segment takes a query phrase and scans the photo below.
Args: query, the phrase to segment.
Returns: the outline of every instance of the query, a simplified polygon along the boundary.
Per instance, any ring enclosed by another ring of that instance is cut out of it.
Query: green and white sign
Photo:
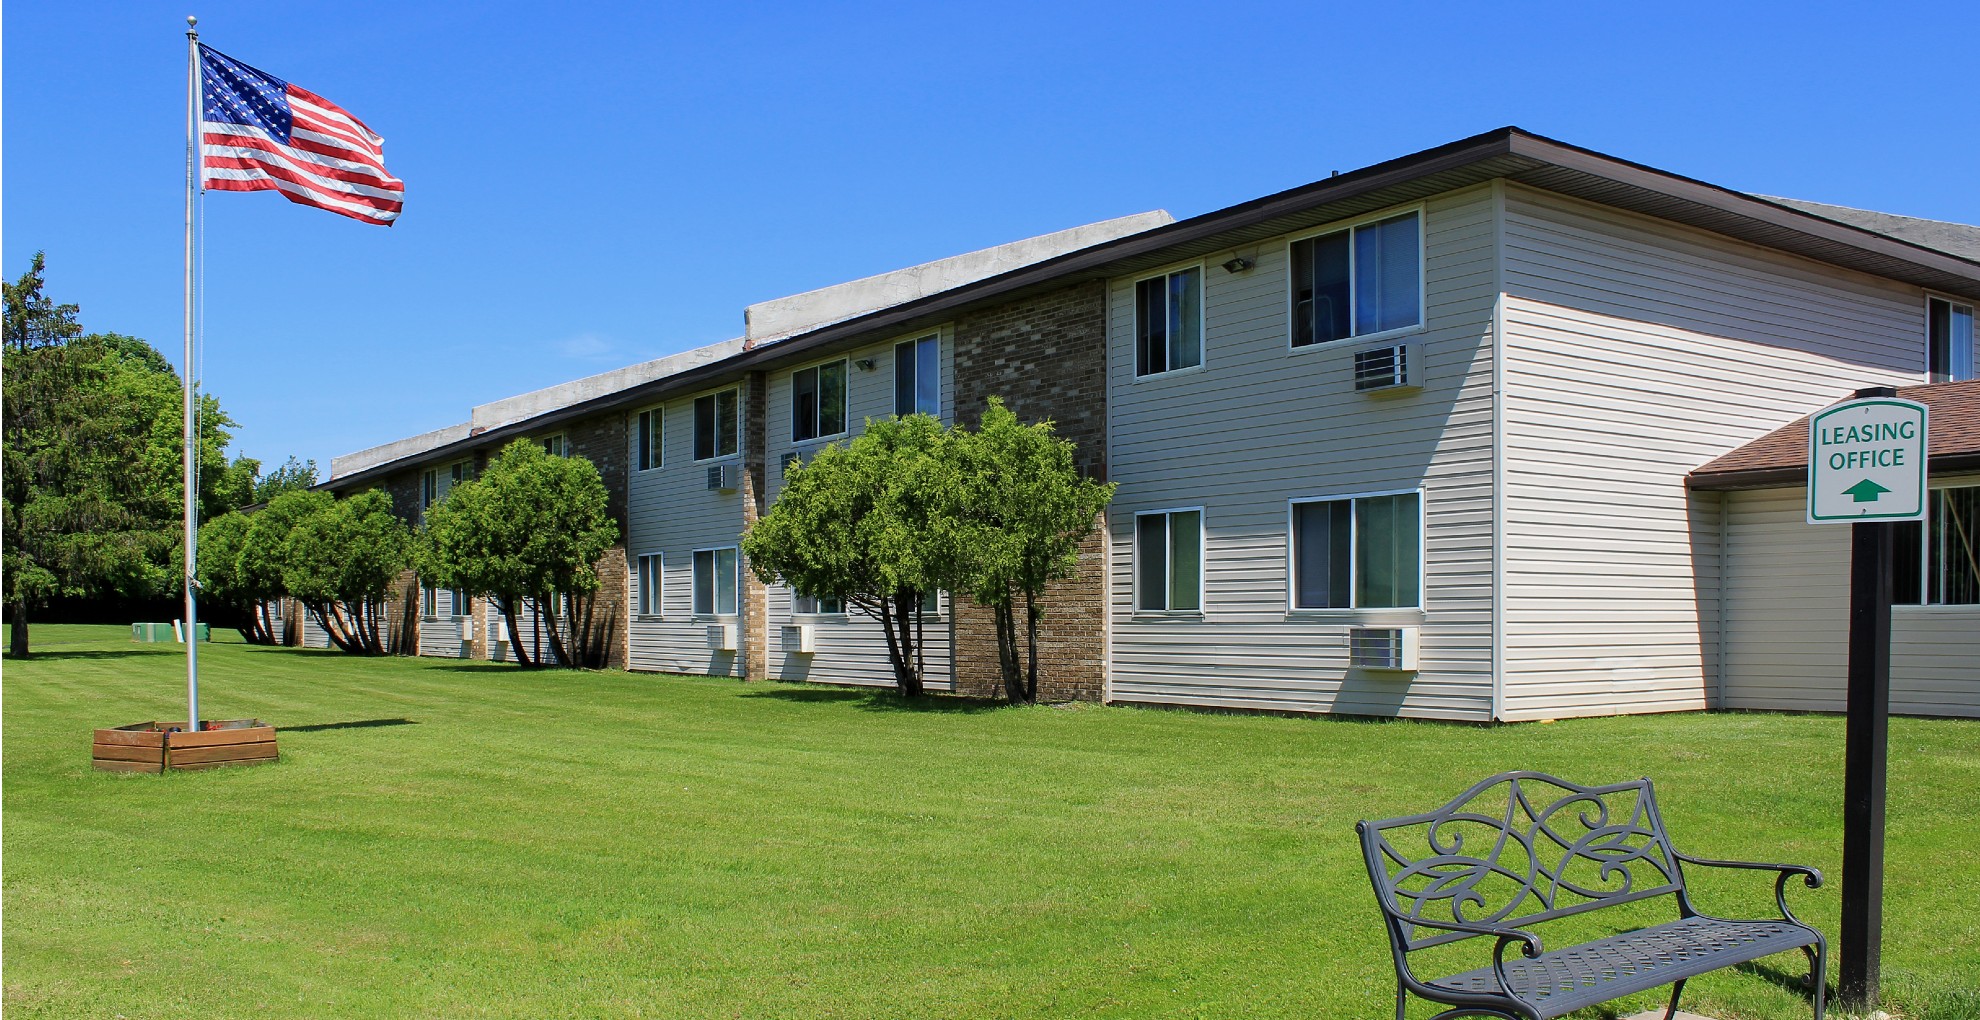
[[[1814,524],[1924,520],[1927,470],[1927,407],[1914,401],[1880,397],[1847,401],[1815,413],[1810,420],[1809,475],[1807,491],[1807,521]]]

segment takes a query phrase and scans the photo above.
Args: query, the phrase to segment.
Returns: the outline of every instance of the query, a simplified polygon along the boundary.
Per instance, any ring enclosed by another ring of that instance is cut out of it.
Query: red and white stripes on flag
[[[200,44],[202,97],[201,154],[203,188],[230,191],[278,190],[292,202],[313,206],[371,223],[390,225],[403,208],[404,183],[384,170],[381,137],[345,110],[319,96],[231,58]]]

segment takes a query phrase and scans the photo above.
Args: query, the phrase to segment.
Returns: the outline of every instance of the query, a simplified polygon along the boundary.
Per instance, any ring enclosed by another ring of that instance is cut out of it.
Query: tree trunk
[[[261,643],[272,645],[277,643],[273,620],[269,613],[268,600],[263,600],[258,603],[255,617],[261,633]]]
[[[17,659],[29,657],[29,631],[24,604],[17,604],[10,608],[9,639],[9,656]]]
[[[1016,645],[1017,637],[1013,603],[1010,599],[1006,598],[992,607],[995,622],[1000,671],[1004,681],[1007,700],[1014,704],[1028,703],[1024,696],[1023,682]]]
[[[498,601],[510,639],[509,643],[512,653],[521,667],[527,669],[535,668],[536,662],[532,659],[520,640],[520,634],[516,611],[516,599],[512,597],[499,597]]]
[[[919,652],[911,627],[911,614],[919,610],[918,594],[911,591],[900,591],[895,594],[895,615],[901,638],[899,659],[895,664],[899,693],[905,697],[920,697],[924,691],[923,679],[918,669]]]
[[[1027,653],[1025,695],[1026,703],[1035,703],[1037,699],[1038,683],[1038,664],[1037,641],[1038,624],[1042,614],[1036,602],[1034,591],[1026,590],[1025,596],[1027,635]]]
[[[556,600],[554,594],[548,602],[539,599],[538,634],[542,635],[547,620],[548,634],[553,658],[558,666],[568,668],[576,665],[567,649],[560,629],[559,618],[556,612]]]
[[[346,629],[341,609],[336,603],[312,603],[305,606],[306,611],[317,619],[319,626],[333,644],[342,651],[353,654],[357,652]]]

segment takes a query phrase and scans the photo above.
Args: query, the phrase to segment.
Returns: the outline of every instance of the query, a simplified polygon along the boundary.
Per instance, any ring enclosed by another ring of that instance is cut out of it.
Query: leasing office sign
[[[1813,524],[1923,520],[1926,513],[1927,407],[1914,401],[1880,397],[1846,401],[1813,414],[1810,420],[1809,475],[1807,490],[1807,521]]]

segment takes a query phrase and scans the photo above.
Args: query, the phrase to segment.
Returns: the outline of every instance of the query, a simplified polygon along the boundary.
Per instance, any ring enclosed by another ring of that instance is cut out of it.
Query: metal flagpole
[[[188,703],[187,730],[199,731],[196,550],[197,498],[194,331],[194,222],[198,155],[199,95],[197,17],[188,16],[187,138],[185,236],[184,381],[184,563],[185,629]]]

